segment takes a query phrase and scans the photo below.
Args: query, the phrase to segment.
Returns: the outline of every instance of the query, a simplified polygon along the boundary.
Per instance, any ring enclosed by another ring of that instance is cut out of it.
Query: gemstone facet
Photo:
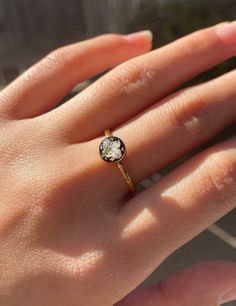
[[[113,163],[121,161],[124,158],[126,150],[123,142],[120,138],[113,136],[108,136],[110,137],[106,137],[100,144],[99,147],[99,151],[101,158],[105,161]]]

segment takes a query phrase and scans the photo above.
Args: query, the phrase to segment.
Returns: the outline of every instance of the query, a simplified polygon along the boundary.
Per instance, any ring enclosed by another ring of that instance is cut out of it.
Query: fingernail
[[[215,29],[220,28],[225,25],[228,25],[232,22],[228,21],[226,21],[216,24],[213,26]]]
[[[232,288],[222,296],[221,297],[219,301],[220,304],[222,304],[230,302],[236,300],[236,287]]]
[[[129,41],[131,43],[140,43],[138,42],[143,41],[143,38],[148,39],[150,41],[152,41],[153,37],[153,35],[151,31],[149,30],[143,30],[145,31],[141,31],[133,33],[126,35],[124,35],[125,39]]]
[[[229,46],[231,46],[236,45],[236,21],[233,22],[225,24],[223,24],[215,29],[216,33],[223,42],[225,44]]]

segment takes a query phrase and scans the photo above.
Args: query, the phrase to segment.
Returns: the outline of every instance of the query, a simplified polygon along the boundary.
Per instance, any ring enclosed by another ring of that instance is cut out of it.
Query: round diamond
[[[120,138],[113,136],[109,136],[102,141],[99,147],[99,152],[102,159],[108,162],[116,162],[120,161],[124,158],[125,152],[125,146],[123,142]]]

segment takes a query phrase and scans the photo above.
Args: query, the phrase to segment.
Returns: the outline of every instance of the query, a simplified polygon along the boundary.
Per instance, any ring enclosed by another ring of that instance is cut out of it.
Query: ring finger
[[[136,183],[156,171],[165,166],[190,150],[205,142],[231,124],[235,122],[236,118],[236,92],[235,88],[236,74],[235,70],[223,76],[203,84],[192,87],[182,90],[154,105],[118,128],[114,130],[113,134],[124,140],[127,145],[128,154],[126,160],[127,168]],[[102,167],[108,176],[112,174],[111,184],[119,187],[119,192],[122,196],[126,191],[127,187],[122,180],[119,173],[116,168],[106,164]],[[100,137],[90,144],[97,147],[102,138]],[[95,147],[90,151],[95,151]]]

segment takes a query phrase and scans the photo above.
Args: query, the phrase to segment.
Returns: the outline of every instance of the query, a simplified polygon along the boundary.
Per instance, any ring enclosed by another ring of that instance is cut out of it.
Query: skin
[[[236,298],[236,262],[204,262],[171,276],[159,284],[148,288],[135,289],[167,256],[236,206],[236,137],[231,138],[200,153],[164,177],[142,193],[127,197],[127,187],[116,166],[103,162],[98,153],[98,145],[104,137],[103,130],[109,128],[125,142],[128,151],[125,164],[135,184],[144,178],[175,160],[192,149],[209,140],[236,120],[236,72],[234,71],[206,83],[180,90],[176,88],[186,81],[236,54],[236,38],[222,39],[216,31],[219,25],[196,32],[159,49],[149,52],[151,48],[151,38],[146,32],[128,36],[109,34],[57,49],[27,71],[0,93],[0,232],[0,304],[5,306],[74,305],[167,306],[215,306]],[[110,68],[114,68],[62,106],[53,108],[76,84]]]

